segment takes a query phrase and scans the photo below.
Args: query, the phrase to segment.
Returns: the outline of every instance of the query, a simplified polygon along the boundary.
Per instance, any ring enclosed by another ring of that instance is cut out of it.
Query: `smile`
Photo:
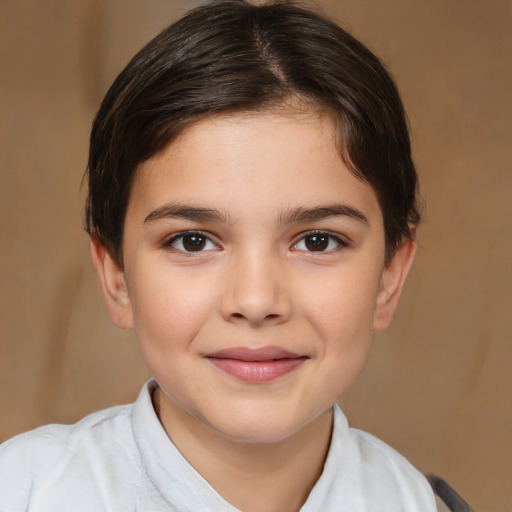
[[[252,349],[241,347],[221,350],[210,354],[206,356],[216,367],[241,381],[254,384],[268,382],[285,375],[292,371],[302,364],[308,357],[293,353],[277,347],[270,346],[257,349]]]

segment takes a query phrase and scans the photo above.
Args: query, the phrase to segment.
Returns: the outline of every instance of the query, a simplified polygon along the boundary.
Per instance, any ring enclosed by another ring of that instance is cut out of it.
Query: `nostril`
[[[248,318],[247,316],[241,313],[231,313],[231,318],[239,320],[247,320]],[[281,318],[279,314],[269,314],[264,317],[264,321],[270,321]]]

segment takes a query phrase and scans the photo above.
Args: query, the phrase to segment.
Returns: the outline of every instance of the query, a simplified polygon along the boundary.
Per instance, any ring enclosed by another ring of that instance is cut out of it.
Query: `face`
[[[139,166],[133,186],[124,229],[124,272],[99,245],[92,252],[102,279],[111,316],[121,328],[135,328],[143,356],[164,394],[162,417],[169,418],[185,417],[228,439],[249,442],[275,442],[292,435],[327,411],[353,382],[365,363],[373,332],[385,328],[390,321],[414,251],[412,242],[405,243],[386,267],[382,213],[372,187],[353,176],[336,151],[334,126],[328,117],[262,114],[240,115],[210,118],[193,125],[165,150]]]

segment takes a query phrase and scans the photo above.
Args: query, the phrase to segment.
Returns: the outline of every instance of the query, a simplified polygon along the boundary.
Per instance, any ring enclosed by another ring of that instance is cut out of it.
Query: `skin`
[[[336,150],[334,126],[329,117],[306,112],[301,115],[294,113],[239,114],[208,118],[190,127],[163,151],[139,166],[129,201],[123,239],[124,269],[120,268],[98,239],[92,241],[93,260],[101,278],[110,317],[120,328],[135,329],[144,359],[160,386],[153,398],[158,417],[171,439],[200,474],[228,501],[243,511],[299,510],[321,473],[330,440],[333,405],[353,383],[367,358],[373,333],[385,329],[393,317],[405,278],[414,258],[415,242],[405,240],[387,266],[383,263],[385,251],[383,217],[373,188],[352,175]],[[303,357],[293,371],[266,382],[246,382],[219,369],[208,355],[232,347],[258,348],[275,346]],[[192,250],[190,231],[203,237],[199,250]]]

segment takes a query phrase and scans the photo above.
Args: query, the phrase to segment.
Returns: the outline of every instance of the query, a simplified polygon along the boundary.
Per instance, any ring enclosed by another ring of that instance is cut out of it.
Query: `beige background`
[[[480,512],[512,511],[512,368],[511,346],[512,320],[512,200],[512,72],[511,1],[507,0],[326,0],[320,5],[384,59],[398,81],[411,120],[415,156],[427,205],[425,221],[419,232],[419,255],[393,328],[377,339],[367,367],[354,389],[342,401],[352,424],[376,434],[402,452],[423,472],[435,472],[449,481]],[[85,165],[90,122],[107,87],[134,51],[193,3],[184,0],[0,0],[0,440],[47,422],[72,422],[98,408],[133,400],[147,375],[139,359],[133,335],[114,329],[105,314],[98,282],[89,261],[87,238],[81,230],[83,192],[79,186]]]

